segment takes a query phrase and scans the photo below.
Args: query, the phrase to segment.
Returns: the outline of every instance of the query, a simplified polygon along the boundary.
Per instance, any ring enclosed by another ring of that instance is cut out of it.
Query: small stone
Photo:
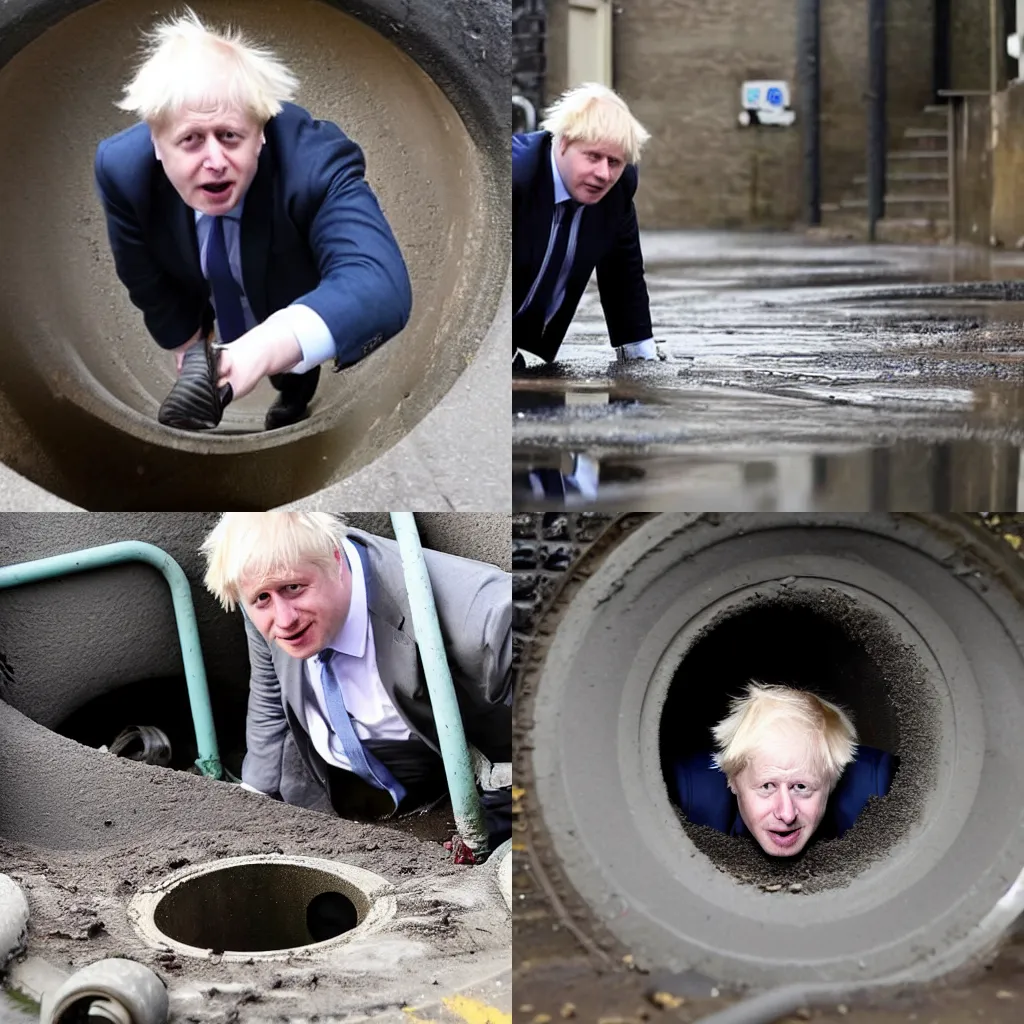
[[[650,1002],[662,1009],[676,1009],[682,1006],[685,1002],[684,997],[673,995],[670,993],[662,991],[652,993],[649,997]]]
[[[849,1011],[848,1007],[844,1004],[839,1004],[837,1007],[837,1013],[842,1016],[847,1015]]]
[[[791,575],[779,580],[779,584],[782,586],[789,586],[796,582],[796,577]]]
[[[806,1007],[801,1007],[794,1011],[795,1016],[802,1020],[810,1020],[812,1016],[810,1009]]]
[[[802,883],[794,883],[790,885],[789,891],[793,893],[797,893],[802,891],[803,887]]]
[[[560,1017],[564,1019],[570,1019],[576,1016],[576,1008],[574,1004],[570,1002],[566,1002],[560,1009]]]
[[[1021,547],[1022,541],[1020,536],[1008,533],[1003,533],[1003,539],[1017,552]]]
[[[996,991],[995,995],[997,999],[1007,1000],[1015,998],[1015,994],[1011,991],[1003,989]]]
[[[774,883],[776,884],[767,885],[763,887],[765,892],[776,892],[781,891],[782,887],[781,883]]]
[[[527,1004],[521,1004],[519,1008],[520,1012],[526,1014],[530,1014],[534,1012],[534,1008],[533,1004],[525,1003]]]
[[[533,1024],[550,1024],[552,1018],[547,1014],[541,1013],[533,1016]]]

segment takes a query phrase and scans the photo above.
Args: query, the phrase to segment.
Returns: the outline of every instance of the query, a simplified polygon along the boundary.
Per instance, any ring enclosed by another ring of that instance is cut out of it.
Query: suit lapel
[[[273,168],[269,145],[264,145],[260,156],[256,175],[246,195],[242,218],[240,243],[243,281],[247,298],[257,323],[263,322],[268,314],[268,298],[266,286],[269,255],[272,238],[272,220],[274,207],[272,193]]]
[[[417,649],[414,639],[404,631],[405,616],[389,593],[380,583],[371,566],[367,549],[354,538],[350,538],[360,558],[366,584],[368,610],[372,626],[378,672],[385,689],[397,709],[405,707],[407,702],[396,703],[394,697],[397,692],[409,701],[413,701],[418,685]]]
[[[203,276],[200,262],[194,212],[181,198],[175,190],[160,167],[158,171],[162,193],[161,202],[162,207],[167,210],[170,224],[170,233],[179,258],[179,264],[184,270],[190,283],[202,294],[209,294],[208,284]]]
[[[554,186],[551,170],[550,154],[553,141],[550,135],[544,134],[541,141],[536,172],[536,201],[533,207],[534,228],[531,232],[531,243],[530,264],[533,277],[539,272],[547,248],[554,209]]]

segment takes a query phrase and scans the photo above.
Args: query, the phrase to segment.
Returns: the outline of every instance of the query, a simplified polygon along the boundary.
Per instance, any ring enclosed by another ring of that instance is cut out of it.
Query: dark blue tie
[[[246,332],[245,320],[241,302],[241,291],[231,272],[224,235],[222,217],[214,217],[207,250],[207,274],[211,285],[220,339],[223,343],[231,342]]]
[[[546,320],[548,307],[554,295],[556,286],[566,258],[572,223],[579,203],[570,198],[556,206],[554,216],[560,217],[557,227],[556,238],[549,262],[535,294],[531,307],[540,312]]]
[[[386,790],[391,794],[397,808],[406,795],[406,790],[393,776],[389,770],[370,752],[364,748],[356,733],[345,703],[340,683],[330,663],[337,652],[330,648],[326,648],[317,655],[323,667],[322,680],[330,721],[353,772],[374,788]]]

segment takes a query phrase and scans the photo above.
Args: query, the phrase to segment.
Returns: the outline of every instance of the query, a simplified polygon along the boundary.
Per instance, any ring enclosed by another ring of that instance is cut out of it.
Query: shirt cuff
[[[293,332],[298,342],[303,356],[301,361],[286,371],[297,374],[304,373],[323,363],[336,357],[336,347],[332,333],[321,316],[310,307],[296,303],[274,313],[266,322],[272,321]]]
[[[634,343],[629,343],[616,348],[618,362],[624,362],[632,359],[651,360],[657,360],[657,351],[654,339],[649,339]]]

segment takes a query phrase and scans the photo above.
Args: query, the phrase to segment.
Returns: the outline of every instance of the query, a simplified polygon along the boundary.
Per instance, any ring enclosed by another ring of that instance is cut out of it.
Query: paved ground
[[[612,361],[596,289],[590,288],[557,363],[547,367],[534,360],[513,388],[513,457],[519,508],[547,507],[525,490],[524,470],[540,466],[569,468],[580,453],[600,467],[596,504],[570,487],[566,504],[616,508],[855,510],[883,509],[934,510],[1022,507],[1020,446],[1024,443],[1023,347],[1018,326],[1024,319],[1024,254],[971,249],[824,243],[794,235],[663,232],[643,236],[655,332],[667,359],[659,363],[619,366]]]

